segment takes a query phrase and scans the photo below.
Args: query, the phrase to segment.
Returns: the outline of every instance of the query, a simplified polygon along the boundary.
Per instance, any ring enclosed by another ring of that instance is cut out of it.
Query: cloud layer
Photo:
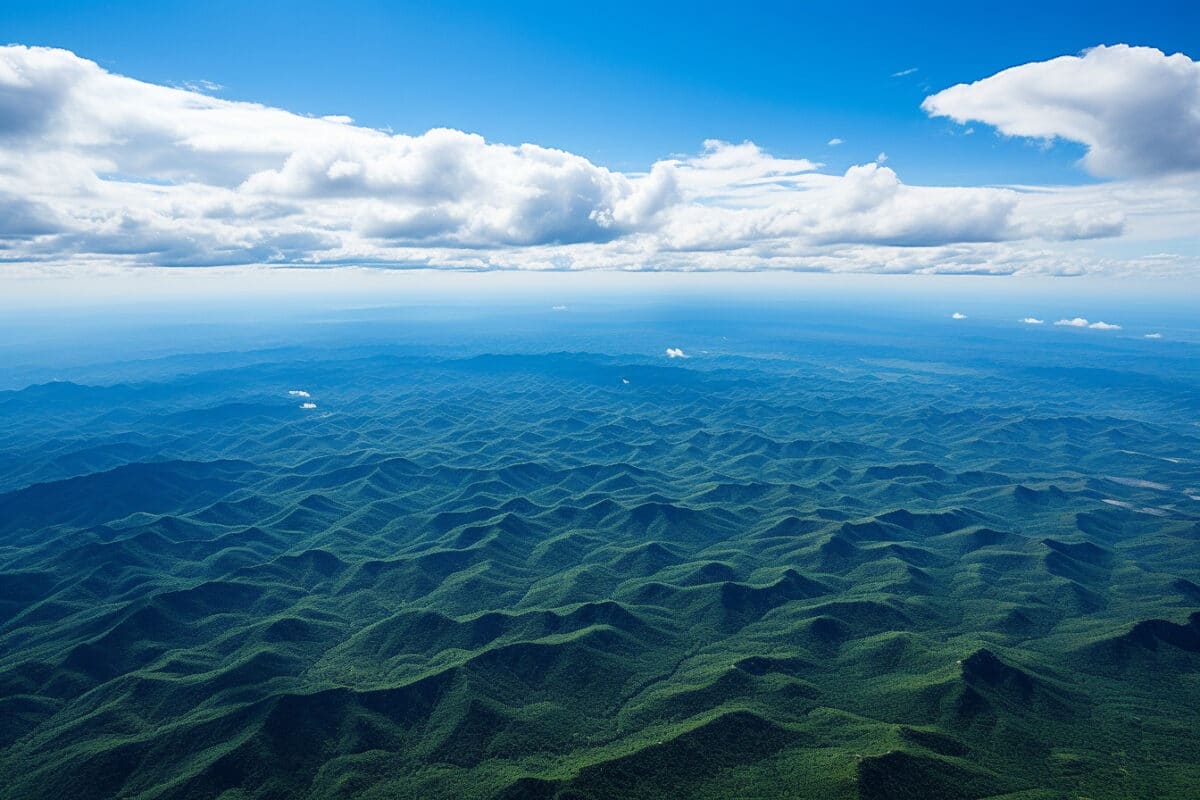
[[[532,144],[505,145],[462,131],[441,128],[413,136],[360,127],[344,116],[309,117],[261,105],[212,97],[199,86],[167,87],[119,76],[63,49],[0,47],[0,262],[70,266],[349,265],[467,269],[624,269],[647,270],[779,269],[831,271],[1076,274],[1093,270],[1146,268],[1126,255],[1111,263],[1080,246],[1126,233],[1130,208],[1146,219],[1197,203],[1193,185],[1164,192],[1002,188],[907,185],[883,160],[829,173],[808,159],[773,157],[753,144],[710,140],[694,155],[661,160],[642,173],[615,172],[576,154]],[[1007,123],[1005,99],[988,87],[1012,70],[968,87],[957,87],[930,98],[930,111]],[[1130,154],[1113,156],[1105,140],[1092,149],[1101,163],[1132,163]],[[1155,253],[1149,267],[1178,267],[1170,254]],[[1184,75],[1192,67],[1173,59],[1168,68]]]

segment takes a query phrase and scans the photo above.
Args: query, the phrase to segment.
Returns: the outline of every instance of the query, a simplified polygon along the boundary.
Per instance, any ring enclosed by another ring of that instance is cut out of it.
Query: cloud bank
[[[442,128],[411,136],[361,127],[345,116],[306,116],[258,104],[214,98],[211,86],[161,86],[118,75],[63,49],[0,47],[0,261],[68,269],[156,266],[268,265],[483,269],[758,270],[1007,274],[1190,269],[1189,255],[1105,258],[1086,248],[1091,241],[1125,234],[1129,218],[1173,220],[1178,208],[1200,209],[1196,186],[1117,192],[1093,188],[1016,188],[907,185],[880,154],[876,161],[830,172],[810,159],[773,157],[750,142],[707,141],[695,155],[662,159],[643,172],[623,174],[562,150],[532,144],[500,145],[473,133]],[[1035,129],[1007,122],[1021,95],[1005,74],[965,87],[955,87],[928,99],[929,112],[984,119],[1017,132]],[[1132,143],[1091,134],[1096,163],[1149,172],[1190,164],[1192,139],[1176,157],[1132,155],[1138,148],[1167,146],[1148,132]],[[1192,61],[1173,55],[1165,67],[1139,51],[1131,57],[1149,80],[1170,73],[1173,87],[1154,94],[1185,102]],[[1085,135],[1058,125],[1018,135]],[[1174,229],[1153,232],[1161,239],[1179,238]],[[1096,50],[1076,61],[1093,64]]]

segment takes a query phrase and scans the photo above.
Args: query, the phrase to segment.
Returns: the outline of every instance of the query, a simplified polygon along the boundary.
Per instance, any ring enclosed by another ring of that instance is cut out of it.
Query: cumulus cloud
[[[960,312],[954,312],[950,317],[955,320],[960,320],[967,319],[967,315],[963,314]]]
[[[1086,145],[1083,167],[1099,176],[1147,176],[1200,170],[1200,64],[1180,52],[1169,56],[1154,48],[1120,45],[1095,47],[1081,54],[1016,66],[970,84],[959,84],[926,98],[921,107],[932,116],[946,116],[958,123],[977,122],[991,125],[1006,135],[1047,140],[1061,138]]]
[[[1122,326],[1118,324],[1114,324],[1102,321],[1090,322],[1085,318],[1078,317],[1068,319],[1064,318],[1053,323],[1057,326],[1063,326],[1101,330],[1121,330]]]
[[[1124,234],[1127,220],[1166,220],[1150,236],[1177,241],[1200,207],[1200,191],[1188,186],[1123,191],[1070,188],[914,186],[878,160],[833,173],[811,159],[770,155],[752,142],[705,141],[698,154],[661,159],[642,172],[617,172],[573,153],[534,144],[501,145],[469,132],[440,128],[412,136],[365,128],[346,115],[305,116],[262,105],[213,97],[209,86],[168,87],[119,76],[65,50],[0,46],[0,260],[66,267],[263,265],[418,267],[461,269],[634,269],[657,270],[768,269],[831,271],[1073,274],[1096,270],[1186,270],[1193,261],[1171,255],[1113,261],[1069,249],[1074,242]]]
[[[827,146],[837,146],[842,144],[845,142],[841,139],[836,137],[829,140],[828,139]]]
[[[1032,317],[1027,317],[1020,320],[1022,323],[1032,325],[1040,325],[1044,324],[1044,320]]]
[[[287,395],[294,397],[300,397],[307,398],[312,396],[309,392],[302,390],[289,390]]]
[[[577,155],[527,144],[516,147],[488,143],[481,136],[441,128],[413,138],[357,129],[354,139],[329,146],[317,141],[291,153],[280,167],[253,172],[238,188],[241,194],[253,197],[308,202],[350,201],[358,207],[360,232],[370,238],[401,243],[427,241],[470,247],[601,241],[642,228],[676,198],[676,187],[672,165],[657,164],[646,177],[632,178],[597,166]]]
[[[640,229],[676,197],[672,165],[664,162],[643,175],[617,174],[574,154],[530,144],[512,146],[488,143],[479,135],[439,128],[418,136],[394,135],[353,125],[348,117],[311,118],[256,104],[223,100],[194,90],[149,84],[113,74],[66,51],[42,48],[0,47],[0,176],[5,184],[58,201],[59,246],[114,255],[172,255],[193,243],[197,252],[236,250],[248,261],[287,261],[340,248],[348,239],[405,243],[427,241],[470,247],[602,241]],[[66,198],[83,200],[73,214]]]
[[[669,347],[665,350],[667,357],[672,359],[679,358],[689,358],[682,349]]]
[[[300,409],[313,409],[318,408],[316,404],[312,402],[305,402],[300,405]]]

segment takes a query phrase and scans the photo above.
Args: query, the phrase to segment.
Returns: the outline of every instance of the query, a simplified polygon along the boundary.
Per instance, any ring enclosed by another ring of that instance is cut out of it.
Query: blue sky
[[[1200,4],[1175,1],[1134,3],[925,3],[918,11],[889,4],[523,3],[162,3],[4,2],[0,13],[0,135],[0,261],[25,277],[142,269],[359,268],[720,270],[1118,276],[1195,281],[1200,261]]]
[[[616,169],[639,170],[670,153],[692,153],[704,139],[751,140],[777,155],[814,158],[842,168],[886,152],[908,181],[939,184],[1083,182],[1092,178],[1074,166],[1083,149],[1067,142],[1050,149],[992,136],[963,136],[954,124],[928,118],[918,107],[926,94],[1022,63],[1069,54],[1100,44],[1127,42],[1200,57],[1200,4],[1187,2],[1006,3],[1001,6],[960,1],[918,4],[872,3],[810,3],[312,2],[47,2],[5,3],[3,37],[10,41],[67,48],[116,72],[159,84],[209,80],[225,87],[218,94],[318,115],[347,114],[362,124],[413,133],[441,125],[479,133],[492,140],[564,148]],[[840,149],[825,145],[833,137],[846,141]]]

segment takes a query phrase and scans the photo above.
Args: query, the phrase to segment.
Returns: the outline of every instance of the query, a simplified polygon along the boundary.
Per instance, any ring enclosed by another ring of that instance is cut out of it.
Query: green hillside
[[[1200,386],[1191,360],[1152,369],[1132,356],[1074,349],[1057,364],[982,345],[967,353],[815,345],[795,357],[729,355],[684,361],[574,353],[456,357],[399,355],[376,349],[200,357],[130,368],[110,382],[41,384],[0,394],[0,791],[5,798],[572,798],[1012,798],[1195,798],[1200,778]]]

